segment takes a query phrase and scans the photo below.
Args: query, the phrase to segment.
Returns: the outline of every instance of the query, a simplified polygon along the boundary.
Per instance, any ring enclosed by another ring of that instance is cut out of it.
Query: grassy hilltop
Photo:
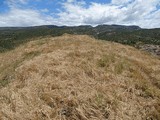
[[[5,120],[64,120],[144,120],[159,120],[160,118],[160,60],[157,58],[145,52],[136,49],[130,46],[112,42],[97,40],[95,38],[84,35],[70,35],[66,34],[59,37],[54,37],[50,36],[28,39],[29,43],[22,44],[14,49],[6,52],[0,53],[0,119]]]

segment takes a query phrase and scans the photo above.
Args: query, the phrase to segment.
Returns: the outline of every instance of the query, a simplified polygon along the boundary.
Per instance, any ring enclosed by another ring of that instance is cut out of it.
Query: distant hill
[[[76,26],[64,26],[46,25],[42,25],[44,26],[24,27],[12,27],[0,28],[0,51],[2,52],[14,48],[20,44],[30,41],[30,38],[44,36],[50,35],[53,36],[59,36],[64,34],[65,33],[73,34],[84,35],[84,34],[92,36],[97,39],[100,39],[110,41],[118,42],[124,44],[126,44],[138,47],[142,45],[147,44],[160,45],[160,30],[159,28],[155,29],[143,29],[137,26],[133,26],[113,25],[99,25],[95,27],[89,26],[90,25]]]
[[[44,37],[32,38],[32,41],[26,43],[12,50],[0,54],[0,120],[160,120],[160,60],[156,57],[130,46],[113,42],[98,40],[86,35],[74,35],[67,34],[57,37]]]

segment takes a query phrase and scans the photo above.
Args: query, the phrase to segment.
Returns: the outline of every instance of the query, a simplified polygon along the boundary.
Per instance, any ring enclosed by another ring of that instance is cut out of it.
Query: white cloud
[[[50,24],[59,24],[59,23],[55,21],[52,17],[48,16],[41,15],[41,13],[39,11],[27,9],[23,10],[22,9],[12,8],[10,12],[9,13],[0,15],[0,26],[3,26],[1,27],[6,26],[33,26],[37,25]]]
[[[112,3],[113,4],[120,5],[128,3],[134,0],[112,0],[111,4]]]
[[[66,2],[68,3],[63,4],[64,6],[65,11],[59,13],[60,19],[62,21],[67,25],[71,25],[88,24],[94,25],[101,24],[125,24],[129,25],[130,24],[139,25],[142,27],[160,27],[160,24],[157,18],[153,17],[154,16],[159,16],[159,13],[156,7],[160,2],[159,0],[113,0],[112,1],[110,4],[106,4],[94,3],[90,4],[89,7],[86,8],[84,4],[84,6],[82,5],[70,3]]]
[[[68,3],[71,3],[75,1],[76,0],[67,0]]]
[[[66,2],[62,2],[61,4],[63,8],[63,12],[62,10],[58,13],[54,13],[59,18],[55,18],[51,15],[45,15],[42,13],[49,13],[48,9],[39,10],[25,9],[20,8],[17,6],[19,1],[20,4],[27,4],[28,0],[17,0],[15,3],[15,0],[7,0],[9,5],[11,5],[10,10],[7,14],[0,14],[0,26],[22,26],[41,25],[46,24],[67,25],[80,25],[89,24],[94,26],[98,24],[119,24],[134,25],[138,25],[142,27],[152,28],[155,27],[160,27],[160,9],[157,9],[156,5],[160,5],[160,0],[114,0],[110,3],[103,4],[99,3],[95,3],[93,2],[88,5],[86,4],[84,0],[66,0]]]
[[[57,20],[52,17],[53,16],[42,14],[45,13],[49,12],[49,11],[46,7],[46,9],[37,10],[33,9],[24,9],[20,7],[23,3],[23,5],[28,3],[29,0],[6,0],[5,3],[9,5],[7,6],[10,8],[9,12],[5,13],[1,13],[0,16],[1,20],[0,18],[0,27],[11,26],[11,27],[18,26],[16,27],[21,26],[30,26],[45,25],[56,24],[60,24],[60,21]],[[39,1],[41,0],[36,0]]]
[[[17,7],[21,4],[27,4],[28,0],[6,0],[5,3],[8,4],[9,7],[14,8],[12,7]]]
[[[46,13],[50,11],[46,8],[41,10],[40,11],[44,13]]]

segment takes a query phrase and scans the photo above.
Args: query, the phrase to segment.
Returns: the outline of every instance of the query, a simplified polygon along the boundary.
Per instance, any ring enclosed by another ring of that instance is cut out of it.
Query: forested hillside
[[[61,26],[47,25],[45,26],[30,27],[4,28],[0,28],[0,52],[1,52],[12,49],[21,44],[31,40],[30,38],[31,38],[50,35],[51,36],[59,36],[65,33],[74,34],[84,35],[83,34],[89,35],[96,38],[96,39],[100,39],[104,40],[117,42],[130,45],[135,46],[146,44],[160,45],[160,29],[143,29],[137,26],[132,26],[112,25],[100,25],[95,27],[89,26],[77,26],[73,27]]]

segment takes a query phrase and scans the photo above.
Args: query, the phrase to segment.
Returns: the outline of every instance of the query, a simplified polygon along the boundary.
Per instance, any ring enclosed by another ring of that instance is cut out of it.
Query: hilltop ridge
[[[28,43],[21,45],[13,50],[2,53],[0,53],[0,119],[5,120],[9,119],[38,120],[47,120],[51,119],[58,120],[115,120],[159,120],[160,118],[160,60],[156,57],[127,45],[123,45],[118,43],[99,40],[85,35],[73,35],[65,34],[65,35],[58,37],[47,36],[47,37],[32,38]]]

